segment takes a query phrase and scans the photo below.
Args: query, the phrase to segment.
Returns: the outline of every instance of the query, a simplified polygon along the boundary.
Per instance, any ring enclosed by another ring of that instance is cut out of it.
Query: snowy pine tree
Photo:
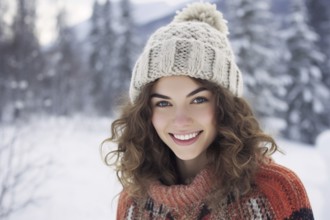
[[[116,57],[114,56],[115,46],[117,42],[113,26],[115,21],[111,1],[107,0],[103,5],[96,0],[94,3],[93,12],[91,20],[91,27],[90,38],[92,47],[89,61],[92,77],[93,78],[92,93],[94,100],[95,107],[100,114],[108,115],[111,111],[112,103],[115,96],[117,83],[115,73],[116,73],[115,68]]]
[[[285,93],[284,84],[287,80],[283,73],[283,65],[281,65],[281,57],[286,53],[279,29],[279,23],[272,14],[270,10],[270,0],[231,0],[227,2],[229,16],[229,20],[230,38],[235,52],[238,65],[243,75],[245,84],[245,96],[251,103],[258,117],[264,120],[270,117],[275,117],[285,110],[287,106],[280,97]]]
[[[43,58],[38,40],[35,33],[36,19],[36,5],[35,0],[26,1],[24,0],[16,0],[16,13],[14,17],[12,28],[13,39],[9,46],[10,56],[10,65],[9,70],[11,74],[10,78],[11,84],[11,94],[13,102],[13,110],[14,118],[19,118],[34,113],[43,107],[42,99],[41,84],[44,76],[43,71],[45,62]]]
[[[135,57],[136,42],[133,36],[134,35],[135,25],[133,21],[131,4],[130,0],[121,0],[120,4],[121,12],[119,20],[120,26],[118,42],[118,54],[117,52],[118,62],[116,68],[117,73],[116,74],[117,96],[121,96],[122,93],[128,89],[131,76],[131,73],[133,64],[133,60]]]
[[[323,61],[320,67],[322,72],[323,80],[329,90],[330,90],[330,6],[327,1],[321,0],[307,0],[307,8],[309,12],[310,21],[310,25],[314,28],[315,31],[319,36],[317,43],[321,51],[325,56],[324,63]],[[327,104],[326,108],[328,109],[327,112],[330,112],[330,99],[324,104]],[[327,120],[327,127],[330,128],[330,116]]]
[[[287,128],[283,134],[288,138],[309,143],[313,143],[316,137],[324,127],[324,123],[325,117],[328,117],[325,107],[326,102],[329,98],[329,91],[324,84],[322,80],[322,74],[320,69],[320,65],[325,58],[318,48],[317,43],[318,36],[308,25],[308,20],[305,2],[300,0],[292,0],[292,11],[288,18],[287,42],[287,46],[291,54],[287,62],[287,72],[291,77],[291,81],[287,88],[288,91],[286,96],[289,107],[286,114]]]
[[[91,20],[91,30],[90,34],[91,50],[89,61],[91,72],[93,76],[93,85],[92,94],[94,98],[96,108],[100,114],[104,114],[107,115],[112,113],[116,104],[115,104],[127,90],[130,78],[135,46],[133,37],[134,25],[131,13],[131,3],[127,0],[121,0],[118,5],[118,10],[113,8],[115,6],[110,0],[106,0],[102,5],[96,0],[94,3],[93,12]]]
[[[91,19],[91,30],[89,36],[91,44],[91,51],[89,59],[89,63],[90,73],[92,76],[92,91],[91,89],[93,99],[95,100],[94,104],[95,104],[97,109],[99,109],[99,106],[100,100],[102,104],[102,98],[100,98],[102,91],[103,66],[101,58],[102,56],[101,52],[102,46],[100,38],[101,34],[102,27],[101,22],[101,16],[100,9],[101,7],[97,0],[94,3],[93,7],[93,11]]]
[[[8,53],[7,49],[8,39],[6,32],[8,28],[8,26],[5,21],[4,14],[5,16],[7,10],[6,3],[4,0],[0,0],[0,95],[0,107],[1,105],[0,112],[0,123],[3,119],[3,111],[9,100],[7,96],[8,88],[8,74],[9,74],[7,70],[8,62],[7,63],[8,57]]]
[[[52,93],[50,95],[51,105],[54,113],[58,115],[68,115],[83,110],[82,100],[85,99],[83,90],[85,86],[81,83],[87,80],[84,74],[83,68],[79,51],[76,44],[77,40],[74,30],[67,23],[67,15],[64,9],[61,9],[57,17],[57,29],[58,35],[53,54],[52,59],[54,71],[54,75],[51,80]]]
[[[325,2],[327,1],[323,0],[307,0],[307,7],[309,19],[309,23],[313,28],[314,30],[319,36],[317,43],[320,48],[321,51],[325,53],[325,55],[329,56],[330,52],[330,5]],[[329,63],[329,59],[326,61]]]

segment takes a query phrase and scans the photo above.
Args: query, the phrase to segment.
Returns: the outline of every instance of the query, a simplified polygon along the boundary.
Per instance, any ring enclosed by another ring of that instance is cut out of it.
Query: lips
[[[202,132],[203,131],[199,131],[190,133],[182,134],[176,134],[170,133],[170,135],[174,142],[179,145],[184,145],[184,146],[193,144],[195,142],[198,140],[199,136]]]

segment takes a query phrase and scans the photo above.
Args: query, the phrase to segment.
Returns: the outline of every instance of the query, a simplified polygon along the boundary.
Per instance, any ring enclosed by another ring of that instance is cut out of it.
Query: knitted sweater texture
[[[117,220],[142,220],[152,219],[177,220],[186,219],[193,220],[197,219],[200,220],[223,219],[229,220],[258,219],[292,219],[307,220],[314,219],[309,200],[302,184],[298,177],[290,170],[274,163],[261,166],[258,172],[251,191],[236,201],[233,196],[229,195],[224,199],[220,199],[218,208],[210,209],[206,204],[205,200],[211,192],[214,175],[207,169],[201,171],[189,185],[182,185],[164,186],[160,182],[156,182],[150,186],[148,198],[144,200],[138,201],[131,199],[124,189],[120,195],[117,212]]]

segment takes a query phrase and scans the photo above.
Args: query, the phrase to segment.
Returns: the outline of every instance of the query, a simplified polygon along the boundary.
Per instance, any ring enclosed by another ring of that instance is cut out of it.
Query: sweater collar
[[[198,204],[204,201],[212,189],[214,176],[209,168],[206,168],[196,175],[196,176],[190,184],[186,185],[176,185],[168,186],[164,185],[158,181],[151,184],[149,190],[149,194],[152,199],[159,204],[163,204],[169,207],[179,207],[177,208],[188,206],[195,204]]]

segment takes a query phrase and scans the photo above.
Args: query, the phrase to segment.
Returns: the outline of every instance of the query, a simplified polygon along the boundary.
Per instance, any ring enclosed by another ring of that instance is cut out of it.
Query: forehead
[[[170,76],[168,77],[163,77],[156,81],[153,87],[152,92],[158,92],[156,93],[167,92],[190,91],[197,88],[201,86],[201,84],[194,79],[190,77],[186,76]]]

